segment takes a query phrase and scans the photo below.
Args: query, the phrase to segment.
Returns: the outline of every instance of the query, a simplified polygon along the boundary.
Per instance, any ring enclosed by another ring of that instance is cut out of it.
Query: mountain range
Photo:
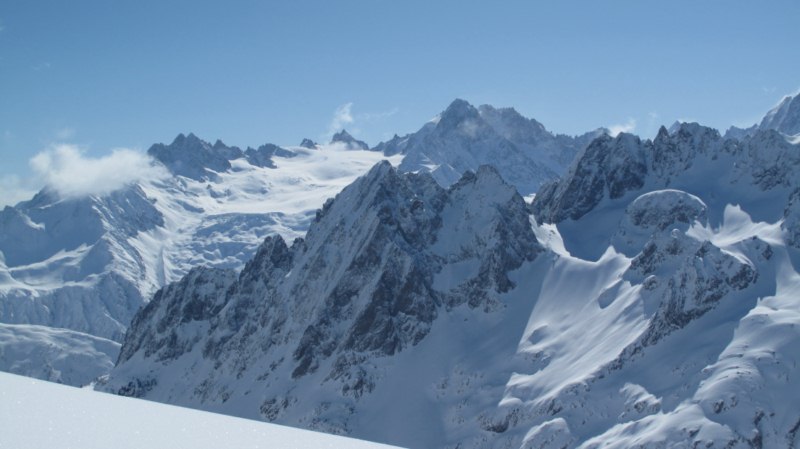
[[[87,383],[113,365],[118,347],[135,312],[146,303],[158,288],[177,280],[195,266],[241,269],[267,235],[278,234],[289,240],[304,234],[320,205],[383,158],[409,172],[430,171],[443,186],[451,184],[456,174],[492,161],[504,177],[519,180],[524,195],[561,173],[581,145],[588,144],[590,134],[577,138],[551,134],[538,122],[524,118],[512,109],[476,108],[462,100],[455,100],[440,116],[439,124],[427,123],[419,132],[408,135],[404,144],[395,139],[372,148],[343,130],[333,135],[329,144],[320,145],[306,138],[299,146],[286,148],[271,144],[243,150],[217,140],[213,145],[192,134],[179,134],[171,144],[154,144],[147,152],[160,173],[108,194],[73,197],[47,186],[32,199],[0,211],[0,329],[8,325],[36,325],[27,329],[25,341],[8,340],[1,346],[0,369],[75,384]],[[94,341],[95,363],[70,362],[71,346]],[[411,160],[426,160],[434,165],[419,165]],[[30,357],[45,361],[31,365]]]
[[[100,197],[64,200],[48,190],[2,213],[3,325],[16,340],[5,347],[31,347],[62,326],[77,340],[89,334],[104,339],[83,344],[122,343],[116,365],[95,386],[103,391],[409,447],[730,447],[796,447],[800,424],[797,364],[800,359],[800,272],[800,149],[792,98],[786,99],[751,131],[725,133],[690,122],[661,129],[653,140],[599,130],[576,138],[554,135],[510,109],[476,108],[459,99],[418,132],[371,147],[342,131],[330,143],[242,150],[181,135],[170,145],[155,145],[148,153],[172,174]],[[52,370],[30,369],[29,374],[70,382],[46,356]],[[90,296],[105,287],[125,294]],[[2,350],[24,361],[25,352]],[[530,204],[522,196],[537,192]]]

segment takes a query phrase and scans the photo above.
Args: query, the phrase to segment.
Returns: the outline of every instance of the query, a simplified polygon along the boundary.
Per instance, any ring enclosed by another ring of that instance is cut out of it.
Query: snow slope
[[[17,448],[40,449],[59,448],[106,449],[175,448],[208,449],[231,448],[331,448],[377,449],[390,447],[385,445],[296,429],[193,410],[99,393],[88,389],[79,389],[4,373],[0,374],[0,448]]]

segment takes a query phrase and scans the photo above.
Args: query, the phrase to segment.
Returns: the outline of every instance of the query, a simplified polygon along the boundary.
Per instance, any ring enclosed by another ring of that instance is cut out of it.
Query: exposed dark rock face
[[[213,146],[191,133],[187,136],[179,134],[170,145],[156,144],[150,147],[148,154],[165,165],[172,173],[197,180],[204,180],[213,179],[214,175],[209,170],[216,172],[224,172],[231,168],[230,160],[236,159],[243,156],[243,152],[238,147],[229,147],[218,140]]]
[[[549,222],[558,222],[568,219],[577,220],[594,208],[605,198],[618,199],[627,192],[637,190],[643,187],[648,168],[644,145],[638,137],[627,134],[621,134],[617,137],[602,136],[591,143],[577,160],[566,177],[562,180],[544,187],[534,200],[533,207],[534,213],[539,219]]]
[[[276,168],[276,166],[272,158],[275,156],[286,158],[296,157],[296,153],[273,144],[265,144],[258,147],[257,149],[249,148],[244,152],[244,156],[250,164],[261,167]]]
[[[357,139],[351,135],[345,130],[342,130],[335,134],[334,134],[331,140],[331,143],[338,143],[346,145],[348,149],[359,150],[370,150],[369,145],[365,142]]]
[[[641,192],[669,188],[676,188],[699,194],[691,191],[704,183],[700,176],[720,176],[713,182],[745,186],[754,184],[764,191],[800,185],[792,169],[800,160],[800,155],[786,137],[773,130],[758,131],[740,141],[722,138],[716,130],[693,123],[682,123],[670,133],[663,126],[654,140],[641,140],[637,137],[623,133],[614,138],[604,136],[594,140],[578,158],[563,178],[542,187],[530,206],[538,222],[559,223],[565,220],[578,220],[602,204],[623,204],[630,200],[626,195],[631,192]]]

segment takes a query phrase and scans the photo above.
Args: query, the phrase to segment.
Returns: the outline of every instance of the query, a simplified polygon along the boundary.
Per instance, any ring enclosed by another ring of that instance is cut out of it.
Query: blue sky
[[[458,97],[476,104],[511,106],[556,132],[575,134],[602,126],[619,126],[645,136],[679,118],[722,128],[753,123],[784,96],[800,89],[800,1],[502,1],[251,1],[41,1],[5,0],[0,7],[0,205],[39,187],[28,164],[33,156],[59,142],[78,145],[88,157],[99,157],[118,147],[146,150],[153,142],[169,142],[181,131],[243,147],[264,143],[297,144],[304,137],[322,140],[338,122],[370,144],[415,130]]]

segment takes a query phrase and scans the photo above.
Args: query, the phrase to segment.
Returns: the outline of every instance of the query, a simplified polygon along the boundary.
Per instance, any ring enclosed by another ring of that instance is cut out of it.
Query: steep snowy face
[[[467,317],[502,319],[508,306],[503,296],[517,285],[511,274],[543,251],[531,229],[525,200],[489,166],[468,174],[446,191],[428,175],[400,174],[387,163],[381,163],[330,201],[319,212],[305,239],[298,239],[288,247],[280,237],[268,237],[236,279],[228,271],[195,269],[180,281],[163,288],[135,318],[124,343],[119,362],[104,386],[104,390],[308,427],[367,436],[376,429],[366,424],[366,415],[354,414],[357,406],[378,407],[380,395],[395,394],[389,385],[403,381],[388,368],[437,347],[440,352],[455,343],[442,340],[442,328],[464,332]],[[412,409],[427,392],[403,392],[394,404],[402,410]],[[419,369],[418,375],[436,378],[448,369],[444,359]],[[397,441],[414,441],[414,425],[395,424],[408,435]],[[465,320],[439,319],[459,309]],[[435,339],[430,336],[438,324],[440,331]]]
[[[636,199],[627,212],[628,233],[635,228],[648,238],[632,259],[610,251],[595,263],[561,259],[545,281],[518,352],[529,365],[511,378],[504,398],[494,420],[507,426],[508,439],[519,438],[523,447],[630,447],[697,446],[750,447],[749,440],[765,428],[775,429],[768,447],[779,447],[800,415],[785,412],[781,402],[751,401],[748,396],[759,388],[772,396],[788,384],[743,386],[747,375],[734,375],[739,391],[726,400],[738,409],[728,417],[713,411],[716,398],[710,401],[703,392],[716,374],[715,362],[729,359],[726,353],[747,354],[750,350],[731,340],[735,330],[757,306],[757,298],[775,294],[774,264],[787,253],[774,239],[776,225],[757,224],[746,231],[737,228],[749,219],[739,208],[728,207],[724,224],[714,232],[703,219],[704,206],[697,199],[675,190],[649,193]],[[650,220],[639,220],[640,211],[649,204],[662,211],[676,211],[671,224],[665,216]],[[760,412],[781,414],[760,423],[751,421]],[[569,319],[558,320],[558,306],[569,309]],[[779,356],[793,360],[797,351],[791,350]],[[563,289],[570,283],[573,291]]]
[[[18,324],[35,324],[67,328],[110,339],[121,339],[129,321],[144,299],[138,287],[146,276],[140,253],[130,240],[140,233],[154,230],[164,224],[164,217],[137,185],[104,196],[62,200],[44,190],[31,201],[20,203],[16,208],[6,207],[0,214],[0,252],[3,256],[0,268],[4,274],[0,312],[2,322]],[[108,270],[113,266],[120,267],[115,273]]]
[[[800,95],[793,96],[787,96],[773,109],[766,114],[759,126],[760,130],[775,130],[787,135],[791,136],[800,134]]]
[[[524,447],[711,447],[794,447],[800,415],[785,404],[795,400],[793,367],[800,353],[787,342],[798,341],[797,287],[796,211],[800,149],[794,141],[775,131],[759,131],[739,142],[721,139],[715,131],[692,124],[683,124],[671,133],[662,128],[654,141],[635,142],[608,166],[588,148],[564,180],[544,190],[535,199],[532,208],[543,225],[537,235],[555,234],[564,247],[552,247],[562,255],[544,282],[518,353],[530,366],[512,377],[494,420]],[[611,195],[614,173],[640,173],[618,196]],[[602,142],[611,161],[624,145],[619,138]],[[596,190],[598,199],[583,204],[573,201]],[[557,306],[570,310],[569,319],[560,319]],[[579,177],[586,173],[592,181],[583,183]]]
[[[170,145],[158,144],[152,145],[147,154],[161,162],[174,174],[197,180],[204,180],[213,179],[215,172],[224,172],[231,168],[230,160],[237,159],[244,155],[238,147],[229,147],[218,140],[213,146],[191,133],[187,136],[180,133]]]
[[[490,164],[496,167],[501,175],[524,194],[535,192],[542,183],[562,173],[580,149],[601,132],[592,133],[576,138],[551,134],[537,121],[525,118],[511,108],[497,109],[486,105],[476,108],[464,100],[457,99],[434,120],[426,124],[417,132],[402,137],[396,136],[389,141],[377,145],[374,149],[387,155],[400,154],[406,155],[400,169],[409,172],[429,171],[440,184],[447,187],[457,181],[464,172],[477,169],[481,165]]]

